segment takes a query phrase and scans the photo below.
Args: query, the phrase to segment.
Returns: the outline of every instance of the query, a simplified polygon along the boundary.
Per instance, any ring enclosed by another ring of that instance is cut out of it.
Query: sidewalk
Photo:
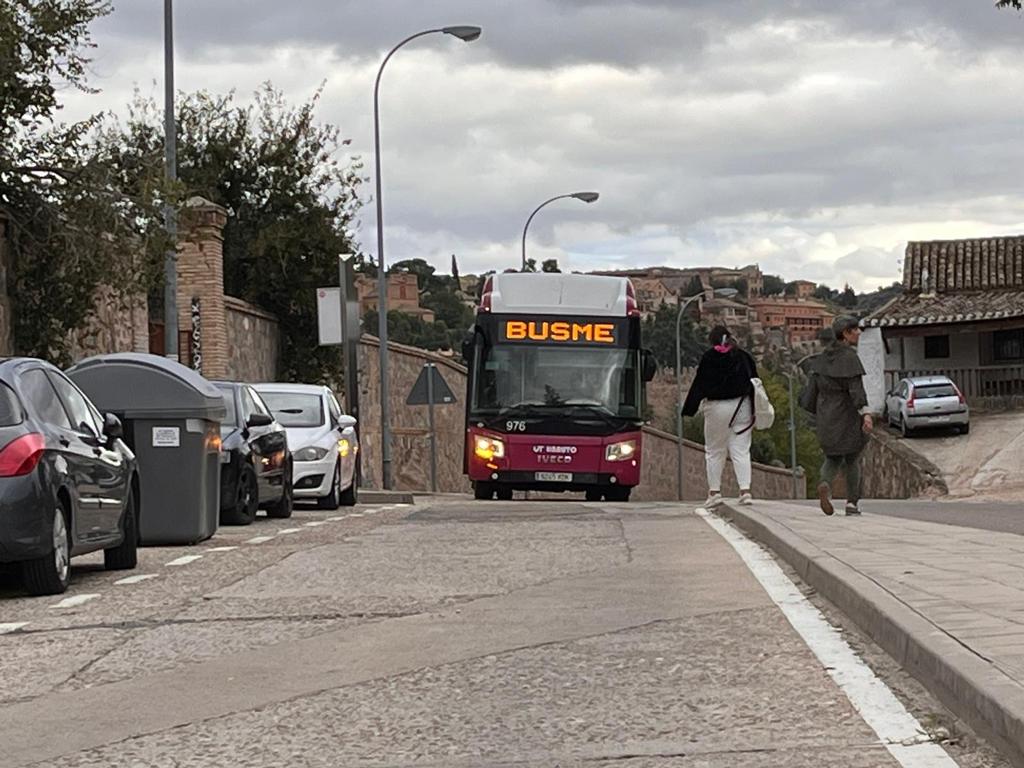
[[[725,507],[720,513],[754,539],[770,548],[793,567],[803,579],[854,621],[911,674],[929,688],[949,709],[1004,751],[1015,764],[1024,765],[1024,536],[869,514],[860,518],[824,517],[816,507],[780,502],[759,502],[753,507]]]

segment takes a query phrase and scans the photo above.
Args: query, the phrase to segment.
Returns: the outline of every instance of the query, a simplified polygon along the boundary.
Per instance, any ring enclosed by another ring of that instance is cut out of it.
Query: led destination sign
[[[502,319],[499,323],[499,337],[502,342],[576,344],[617,346],[624,345],[626,340],[625,326],[614,321],[582,319],[558,320],[546,320]]]

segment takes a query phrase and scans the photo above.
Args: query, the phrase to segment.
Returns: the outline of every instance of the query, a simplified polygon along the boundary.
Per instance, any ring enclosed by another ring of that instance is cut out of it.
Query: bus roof
[[[620,277],[556,273],[503,273],[493,275],[490,279],[490,312],[495,313],[527,313],[541,315],[571,315],[626,316],[631,312],[632,290],[628,279]]]

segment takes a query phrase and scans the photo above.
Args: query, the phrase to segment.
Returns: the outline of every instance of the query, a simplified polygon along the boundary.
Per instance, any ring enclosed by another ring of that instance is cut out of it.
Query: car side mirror
[[[651,382],[657,374],[658,366],[657,362],[652,351],[648,349],[641,350],[641,372],[642,378],[645,383]]]
[[[358,421],[351,415],[344,414],[337,418],[337,428],[342,431],[355,427]]]
[[[266,414],[254,413],[249,418],[246,425],[249,428],[259,428],[271,426],[275,421],[272,416]]]
[[[105,413],[103,419],[103,435],[109,439],[114,440],[122,438],[124,434],[123,425],[119,418],[115,415],[110,413]]]

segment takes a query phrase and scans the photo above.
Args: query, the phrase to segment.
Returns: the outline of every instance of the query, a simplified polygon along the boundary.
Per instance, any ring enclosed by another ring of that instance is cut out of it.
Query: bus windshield
[[[480,347],[474,357],[476,368],[473,411],[501,413],[510,409],[529,407],[558,410],[580,407],[595,409],[612,416],[633,419],[640,418],[641,392],[637,351],[628,349],[570,348],[563,346],[500,344],[492,347]]]

